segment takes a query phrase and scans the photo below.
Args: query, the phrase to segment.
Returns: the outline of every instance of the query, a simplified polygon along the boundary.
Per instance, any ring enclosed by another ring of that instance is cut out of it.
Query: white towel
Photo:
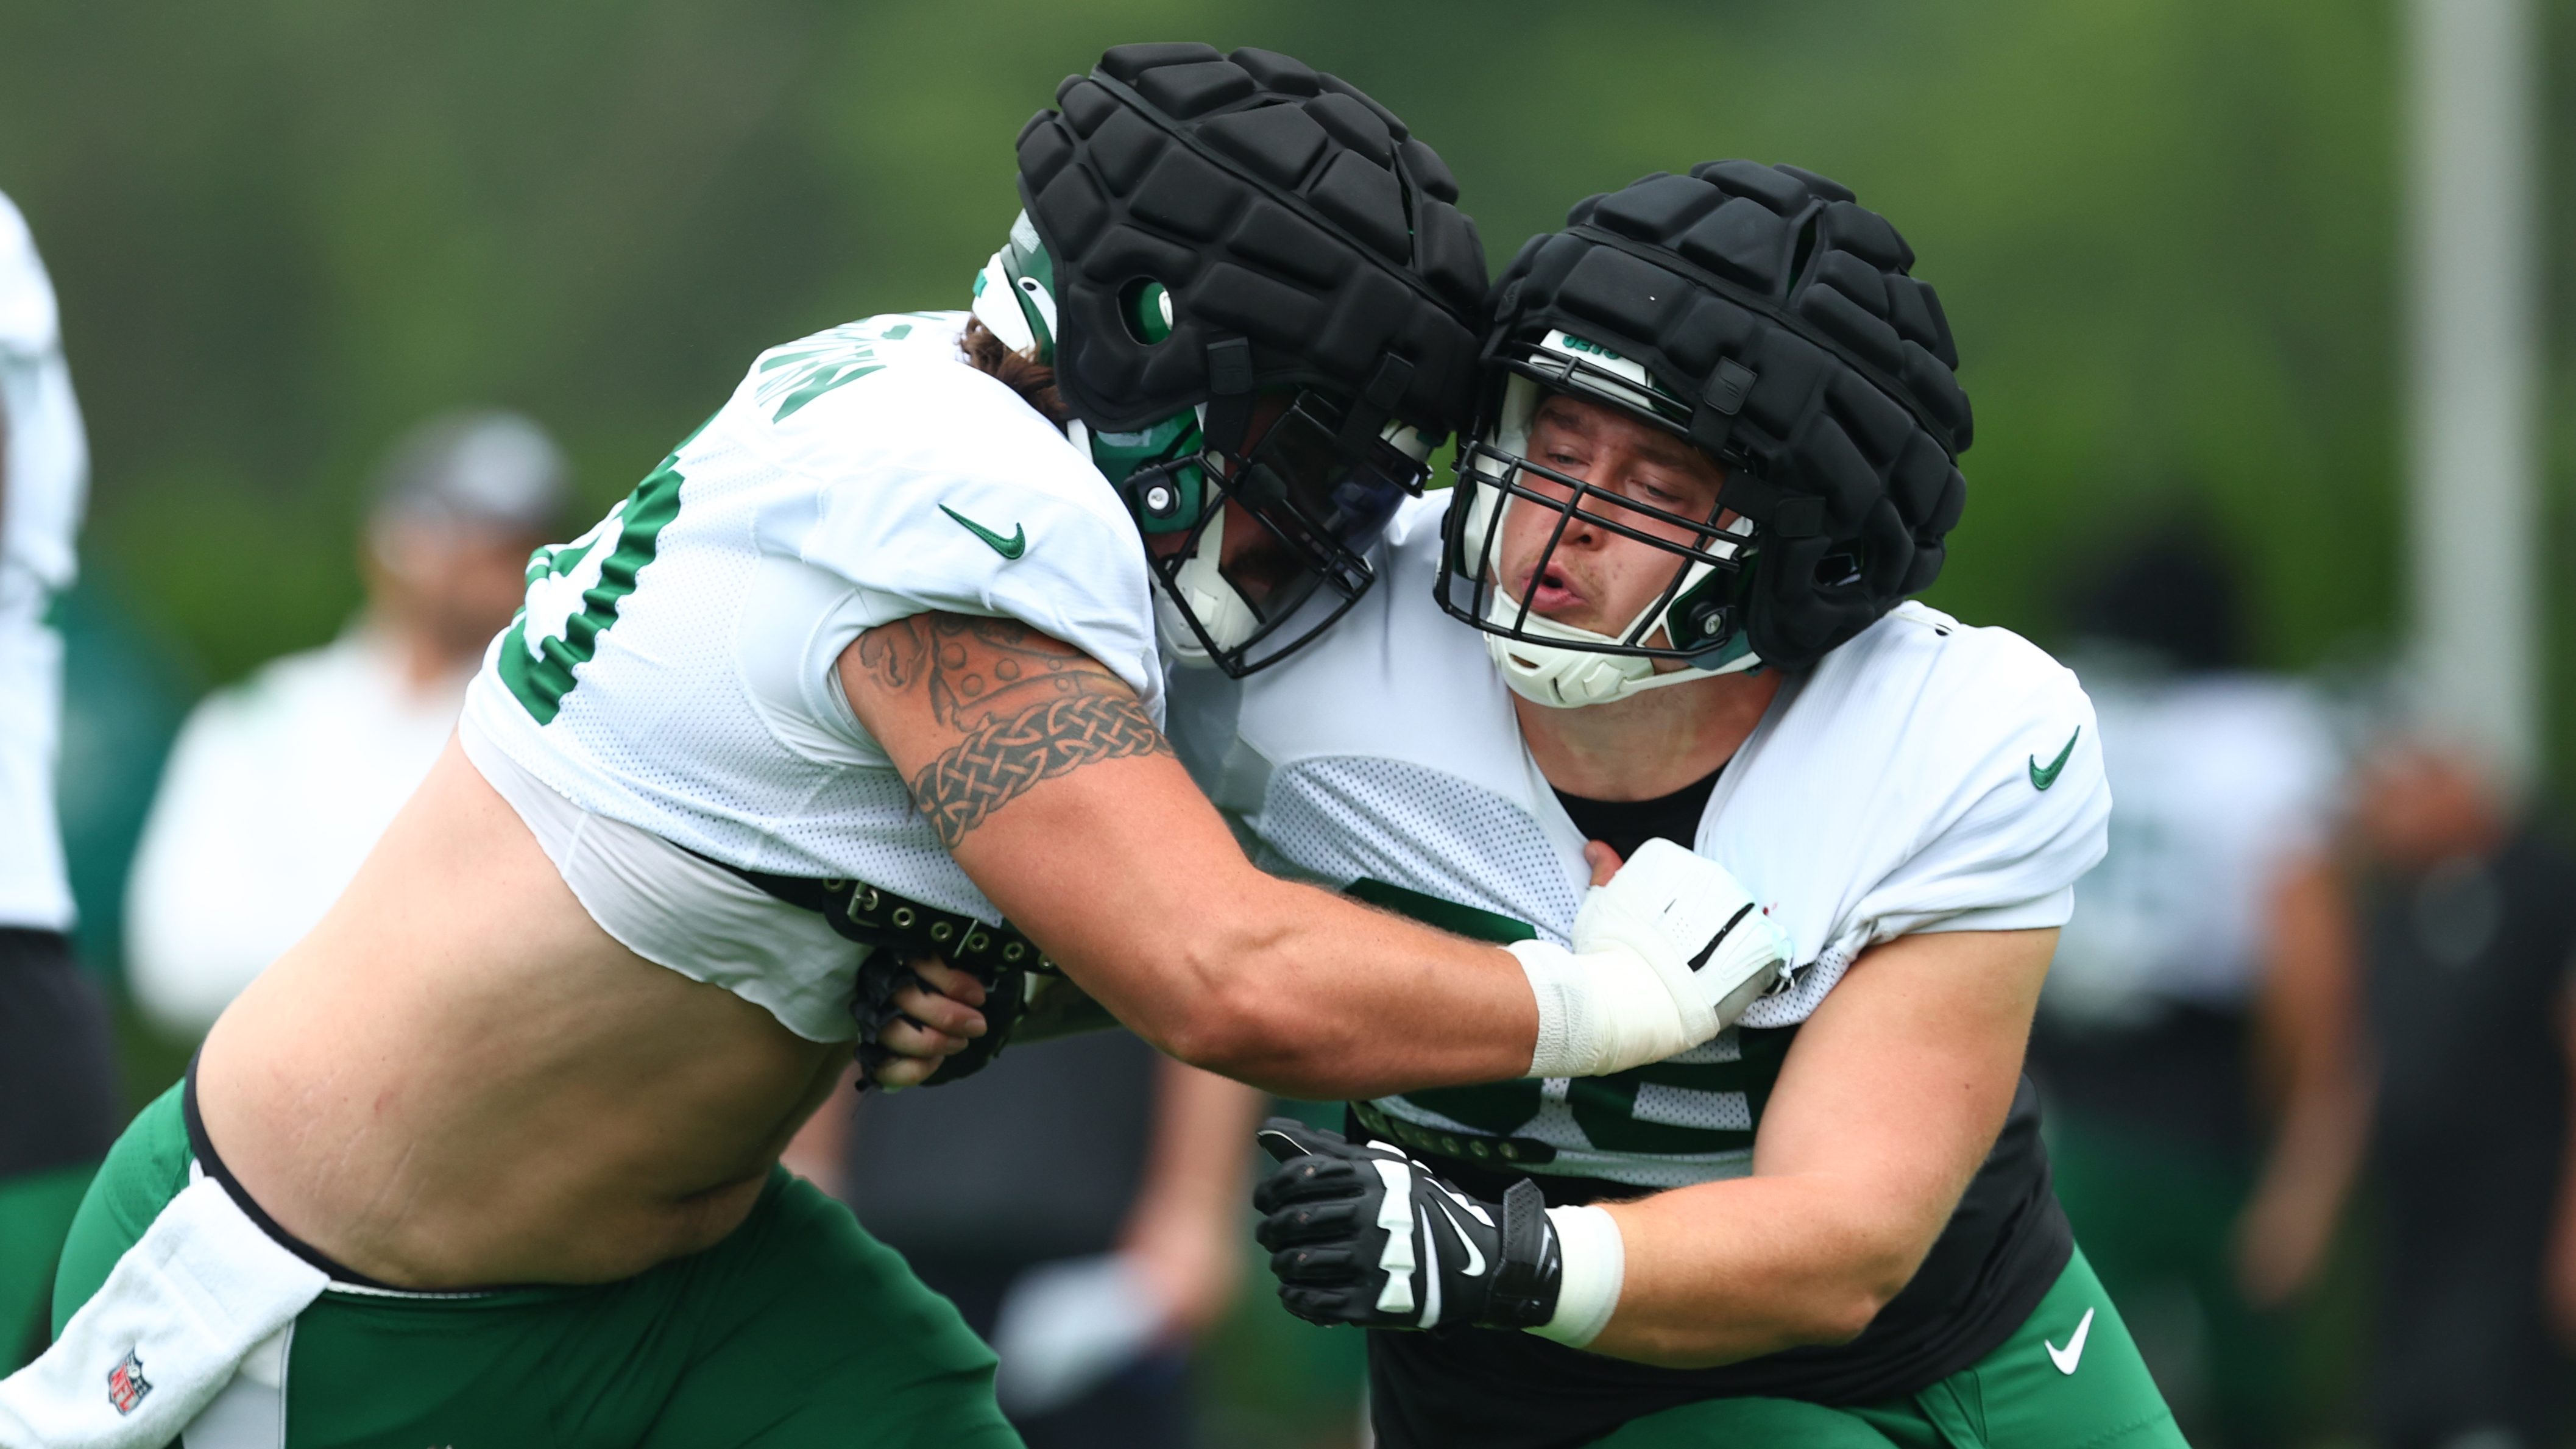
[[[1016,1418],[1039,1415],[1072,1402],[1134,1363],[1167,1327],[1167,1315],[1144,1281],[1119,1253],[1040,1264],[1012,1281],[999,1308],[992,1344],[999,1358],[994,1387],[1000,1407]]]
[[[278,1244],[240,1210],[218,1182],[201,1176],[166,1205],[141,1238],[121,1256],[100,1290],[73,1315],[60,1339],[34,1362],[0,1382],[0,1449],[158,1449],[175,1439],[230,1382],[251,1352],[286,1328],[328,1285],[327,1275]]]

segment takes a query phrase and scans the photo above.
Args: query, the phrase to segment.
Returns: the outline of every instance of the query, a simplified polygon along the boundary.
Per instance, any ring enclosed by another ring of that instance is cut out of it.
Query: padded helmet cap
[[[1802,671],[1936,578],[1965,499],[1956,460],[1971,444],[1973,424],[1949,327],[1933,289],[1910,274],[1914,253],[1884,218],[1857,205],[1849,188],[1799,168],[1735,160],[1706,163],[1681,176],[1657,173],[1574,206],[1565,230],[1532,239],[1504,271],[1486,338],[1476,437],[1490,439],[1511,377],[1529,375],[1534,348],[1553,331],[1572,334],[1637,362],[1686,407],[1649,418],[1704,447],[1729,469],[1721,503],[1756,525],[1739,625],[1764,663]]]
[[[1209,443],[1232,449],[1255,391],[1315,388],[1354,404],[1353,433],[1401,420],[1434,440],[1462,428],[1472,404],[1486,261],[1473,223],[1454,207],[1455,183],[1436,155],[1382,107],[1339,79],[1272,51],[1158,43],[1111,48],[1089,76],[1069,78],[1019,136],[1019,185],[1027,211],[1054,264],[1056,386],[1073,414],[1095,430],[1137,430],[1207,402]],[[1121,322],[1121,297],[1158,282],[1173,302],[1170,334],[1147,342]]]

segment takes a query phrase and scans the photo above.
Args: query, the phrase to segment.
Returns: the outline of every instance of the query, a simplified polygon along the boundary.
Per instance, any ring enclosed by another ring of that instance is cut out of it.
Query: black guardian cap
[[[1165,604],[1214,661],[1237,675],[1274,661],[1319,632],[1374,582],[1362,556],[1403,496],[1420,491],[1430,448],[1466,423],[1474,396],[1485,256],[1447,167],[1389,111],[1347,83],[1273,51],[1153,43],[1112,48],[1089,76],[1070,77],[1018,138],[1021,196],[1052,269],[1050,328],[1058,394],[1092,433],[1144,433],[1198,408],[1204,452],[1228,464],[1220,478],[1194,455],[1136,469],[1119,482],[1146,532],[1186,535],[1180,551],[1154,561]],[[1269,588],[1224,573],[1219,506],[1230,496],[1271,534]],[[1254,399],[1263,392],[1291,395],[1287,412],[1252,442]]]
[[[1736,160],[1702,164],[1683,177],[1659,173],[1572,207],[1565,230],[1531,239],[1503,274],[1485,343],[1477,422],[1461,460],[1438,587],[1443,608],[1510,643],[1497,654],[1566,651],[1737,668],[1749,659],[1801,671],[1937,578],[1966,490],[1955,460],[1971,444],[1972,420],[1949,327],[1933,289],[1910,274],[1915,255],[1891,225],[1838,183],[1795,167]],[[1537,617],[1497,579],[1494,554],[1504,510],[1524,504],[1556,510],[1675,554],[1673,582],[1621,637],[1585,636]],[[1708,517],[1653,519],[1690,535],[1678,543],[1641,532],[1640,505],[1538,466],[1521,454],[1535,398],[1560,391],[1610,405],[1696,444],[1727,468],[1727,481]],[[1529,474],[1553,480],[1544,494],[1528,486]],[[1651,664],[1626,667],[1642,683]]]

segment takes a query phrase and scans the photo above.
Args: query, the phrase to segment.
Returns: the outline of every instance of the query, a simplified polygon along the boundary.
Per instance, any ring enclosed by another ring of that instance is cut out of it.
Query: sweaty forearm
[[[964,872],[1091,997],[1169,1055],[1277,1091],[1316,1098],[1508,1079],[1529,1071],[1540,1025],[1533,988],[1513,957],[1264,876],[1250,865],[1128,687],[1096,662],[1014,621],[928,614],[868,632],[845,651],[838,670],[855,713],[905,773],[913,799]]]
[[[1345,1097],[1536,1076],[1597,1075],[1651,1062],[1713,1037],[1787,962],[1790,944],[1723,868],[1674,846],[1652,865],[1643,850],[1611,886],[1593,891],[1574,925],[1578,956],[1548,942],[1519,942],[1507,950],[1465,942],[1308,888],[1276,882],[1252,867],[1128,688],[1097,663],[1012,621],[920,615],[865,633],[842,656],[838,670],[853,710],[901,770],[916,804],[967,877],[1097,1001],[1168,1054],[1259,1086],[1302,1097]]]
[[[958,863],[1095,999],[1158,1047],[1183,1060],[1288,1096],[1345,1098],[1524,1078],[1605,1074],[1656,1061],[1712,1037],[1775,977],[1791,946],[1719,865],[1680,849],[1640,853],[1612,883],[1591,893],[1574,926],[1574,950],[1535,940],[1503,948],[1473,943],[1256,870],[1168,758],[1109,761],[1029,794],[957,849]],[[1133,808],[1159,787],[1165,809]]]
[[[1518,1078],[1531,1071],[1540,1015],[1528,976],[1509,952],[1431,930],[1309,887],[1279,881],[1255,869],[1175,764],[1164,757],[1102,762],[1030,792],[960,843],[955,858],[1007,918],[1034,938],[1084,992],[1157,1048],[1184,1061],[1285,1095],[1326,1098]]]
[[[1573,950],[1535,939],[1500,948],[1464,941],[1316,889],[1275,880],[1252,868],[1209,814],[1194,852],[1190,816],[1177,811],[1157,823],[1085,809],[1074,790],[1034,793],[1007,825],[1048,849],[1014,849],[1005,863],[984,839],[962,846],[958,859],[1089,995],[1158,1047],[1182,1060],[1284,1094],[1312,1098],[1357,1097],[1522,1078],[1602,1075],[1661,1059],[1713,1036],[1774,978],[1791,947],[1719,865],[1678,849],[1632,862],[1616,881],[1591,893],[1575,925]],[[1099,767],[1099,776],[1158,764],[1139,760]]]
[[[1514,957],[1499,948],[1452,937],[1303,886],[1272,880],[1247,871],[1245,878],[1171,924],[1148,971],[1132,956],[1086,985],[1134,1029],[1179,1059],[1284,1095],[1329,1100],[1518,1078],[1530,1070],[1539,1014],[1527,977]]]
[[[1911,1229],[1894,1205],[1874,1201],[1867,1183],[1823,1176],[1758,1176],[1661,1193],[1606,1208],[1618,1225],[1625,1263],[1617,1309],[1587,1351],[1664,1367],[1714,1367],[1800,1346],[1845,1342],[1860,1333],[1919,1267],[1931,1238]]]
[[[1108,918],[1098,911],[1058,914],[1063,936],[1029,923],[1074,978],[1137,1032],[1180,1059],[1288,1096],[1348,1098],[1521,1078],[1602,1075],[1661,1059],[1713,1036],[1773,979],[1792,948],[1720,866],[1675,847],[1660,855],[1642,851],[1614,883],[1592,892],[1574,926],[1575,951],[1534,939],[1503,948],[1468,942],[1309,887],[1271,880],[1232,851],[1202,850],[1184,891],[1151,880],[1170,871],[1133,872],[1117,886],[1142,904]],[[1048,911],[1051,900],[1103,900],[1066,879],[1062,890],[1033,893],[1030,909]],[[1054,869],[1095,872],[1102,857],[1072,856]],[[1110,844],[1117,827],[1092,820],[1087,833]]]

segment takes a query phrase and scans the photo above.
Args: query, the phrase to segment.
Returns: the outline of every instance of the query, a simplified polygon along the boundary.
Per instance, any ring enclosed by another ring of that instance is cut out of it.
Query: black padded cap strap
[[[1250,342],[1240,336],[1212,338],[1206,349],[1208,403],[1202,434],[1209,446],[1227,454],[1239,453],[1248,434],[1255,391],[1255,377]]]
[[[1386,425],[1407,390],[1414,370],[1412,364],[1401,356],[1390,354],[1382,359],[1378,368],[1348,409],[1336,437],[1336,450],[1347,458],[1360,456],[1379,440]]]
[[[1690,440],[1713,455],[1722,456],[1726,453],[1734,422],[1758,376],[1750,368],[1731,358],[1720,358],[1703,390],[1689,428]]]

